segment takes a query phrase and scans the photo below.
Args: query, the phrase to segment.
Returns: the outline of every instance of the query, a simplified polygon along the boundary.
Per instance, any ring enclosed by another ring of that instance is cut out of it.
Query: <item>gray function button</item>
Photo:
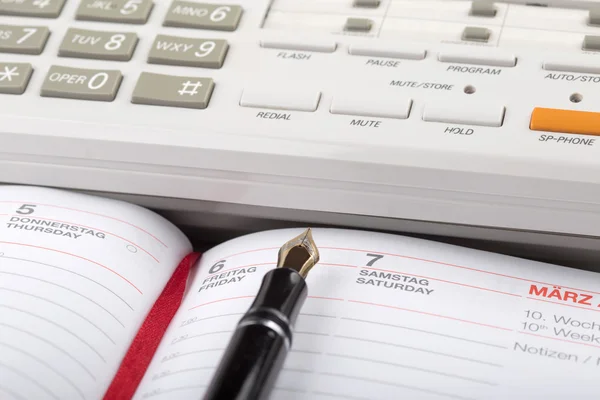
[[[487,42],[489,39],[491,34],[489,29],[485,28],[475,27],[466,27],[462,35],[462,39],[466,41]]]
[[[364,8],[375,8],[379,7],[380,3],[380,0],[354,0],[353,3],[353,7]]]
[[[163,24],[164,26],[215,30],[232,31],[236,30],[242,15],[242,7],[235,5],[197,3],[185,1],[174,0],[171,5],[168,11]]]
[[[60,14],[66,0],[0,0],[0,15],[7,15],[27,17],[52,18],[57,18]]]
[[[131,59],[138,41],[138,36],[134,33],[118,32],[107,32],[70,28],[66,34],[59,49],[59,56],[66,57],[84,58],[110,60],[123,61],[127,61]]]
[[[4,25],[0,24],[0,53],[35,54],[33,55],[41,54],[45,46],[50,33],[49,29],[47,27],[37,26],[24,26]]]
[[[200,39],[163,35],[157,35],[149,54],[148,58],[148,62],[154,64],[158,64],[210,68],[221,68],[224,62],[229,47],[226,40],[218,39]]]
[[[497,11],[495,7],[493,2],[488,0],[473,0],[470,11],[470,16],[487,17],[493,17],[496,15]]]
[[[97,21],[122,23],[137,24],[145,24],[149,17],[154,4],[152,0],[82,0],[77,10],[76,15],[76,20]]]
[[[343,29],[348,32],[368,32],[372,29],[373,23],[370,19],[362,18],[348,18]]]
[[[583,46],[583,50],[590,51],[600,51],[600,36],[596,36],[586,35],[584,39]]]
[[[188,108],[203,109],[207,107],[211,97],[214,87],[214,81],[210,78],[184,77],[142,72],[134,90],[131,103],[140,104]]]
[[[31,64],[25,63],[6,63],[0,62],[0,94],[21,94],[25,91],[33,71]]]
[[[41,96],[46,97],[54,97],[74,99],[101,101],[113,101],[116,95],[122,80],[122,75],[120,71],[116,70],[98,70],[75,68],[60,66],[51,66],[42,85]]]

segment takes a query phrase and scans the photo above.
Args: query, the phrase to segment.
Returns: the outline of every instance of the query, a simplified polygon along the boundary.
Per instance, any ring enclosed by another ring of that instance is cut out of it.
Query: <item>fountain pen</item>
[[[265,274],[260,288],[252,305],[239,322],[205,394],[204,400],[262,400],[268,397],[292,343],[292,330],[298,315],[308,293],[308,289],[305,280],[310,270],[319,260],[319,254],[310,229],[285,243],[279,250],[277,267]]]

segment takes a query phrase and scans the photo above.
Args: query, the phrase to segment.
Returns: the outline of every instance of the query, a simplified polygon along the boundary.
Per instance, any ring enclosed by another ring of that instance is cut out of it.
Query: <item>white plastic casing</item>
[[[382,0],[379,10],[351,8],[351,0],[308,1],[210,0],[216,4],[241,4],[245,11],[235,33],[161,27],[170,0],[157,0],[148,24],[140,26],[74,20],[78,1],[70,0],[57,20],[0,17],[0,23],[48,25],[52,32],[42,56],[0,54],[0,61],[32,63],[35,71],[24,95],[0,95],[0,181],[102,191],[292,209],[331,212],[532,231],[600,236],[600,138],[530,131],[529,122],[534,106],[600,112],[600,74],[546,71],[542,67],[545,61],[584,59],[585,63],[600,64],[600,55],[581,51],[584,35],[600,35],[600,27],[588,26],[584,9],[541,8],[497,3],[498,15],[492,19],[468,16],[469,1],[408,1]],[[131,94],[141,71],[213,78],[216,86],[207,110],[196,110],[131,104]],[[120,70],[125,77],[113,103],[39,97],[40,88],[50,65]],[[217,70],[147,64],[146,57],[157,33],[229,40],[230,48],[223,68]],[[141,37],[131,62],[57,58],[59,45],[68,27],[135,32]],[[250,87],[294,93],[295,88],[320,94],[315,112],[275,110],[239,106],[243,91]],[[365,117],[329,113],[333,98],[350,93],[367,103],[381,99],[413,100],[407,119]],[[501,127],[423,121],[423,110],[429,102],[459,107],[476,121],[490,102],[506,107]],[[514,68],[439,62],[438,53],[472,48],[474,54],[485,45],[516,56]],[[396,43],[427,51],[422,60],[349,55],[350,44]],[[314,52],[261,48],[260,42],[269,38],[301,40],[305,36],[314,41],[336,41],[334,52]],[[349,16],[371,18],[375,23],[370,35],[342,34],[343,23]],[[487,27],[492,33],[488,44],[461,44],[460,35],[465,26]],[[579,104],[569,101],[574,92],[583,96]],[[572,2],[581,8],[592,2]],[[476,91],[464,93],[467,86]]]

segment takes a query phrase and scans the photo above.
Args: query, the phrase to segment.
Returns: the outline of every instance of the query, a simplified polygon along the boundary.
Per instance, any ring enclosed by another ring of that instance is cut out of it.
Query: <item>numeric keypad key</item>
[[[163,24],[163,26],[201,29],[231,31],[236,30],[242,15],[242,7],[235,5],[214,4],[200,3],[186,1],[174,0],[171,5],[168,11]]]
[[[0,15],[6,15],[26,17],[53,18],[57,18],[60,14],[66,0],[0,0]]]
[[[49,29],[47,27],[37,26],[26,26],[4,25],[0,24],[0,53],[34,54],[35,55],[41,54],[45,46],[50,33]]]
[[[143,72],[140,76],[135,88],[131,101],[135,104],[140,104],[175,107],[202,109],[207,107],[214,88],[214,81],[210,78],[206,78],[175,76]]]
[[[138,41],[137,34],[124,32],[110,32],[98,31],[70,28],[67,32],[59,49],[59,56],[64,57],[86,58],[97,59],[123,61],[127,61],[131,59]]]
[[[97,70],[59,66],[51,66],[42,85],[41,92],[41,96],[46,97],[53,97],[85,100],[106,101],[113,101],[116,96],[117,92],[122,80],[122,75],[120,71],[116,70]]]
[[[158,64],[184,66],[210,68],[221,68],[224,62],[228,49],[228,45],[226,40],[218,39],[200,39],[163,35],[157,35],[149,54],[148,63]]]
[[[23,94],[28,84],[33,71],[31,64],[27,63],[8,63],[0,62],[0,94]]]
[[[152,0],[82,0],[76,13],[76,20],[97,21],[136,24],[145,24],[149,17],[154,4]]]

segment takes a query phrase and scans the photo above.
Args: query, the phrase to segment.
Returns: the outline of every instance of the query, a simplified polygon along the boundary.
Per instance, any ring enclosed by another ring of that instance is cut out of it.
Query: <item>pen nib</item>
[[[299,273],[305,279],[310,270],[319,260],[319,254],[318,249],[313,239],[311,229],[309,228],[300,235],[285,243],[279,250],[277,268],[288,268],[293,269]]]

